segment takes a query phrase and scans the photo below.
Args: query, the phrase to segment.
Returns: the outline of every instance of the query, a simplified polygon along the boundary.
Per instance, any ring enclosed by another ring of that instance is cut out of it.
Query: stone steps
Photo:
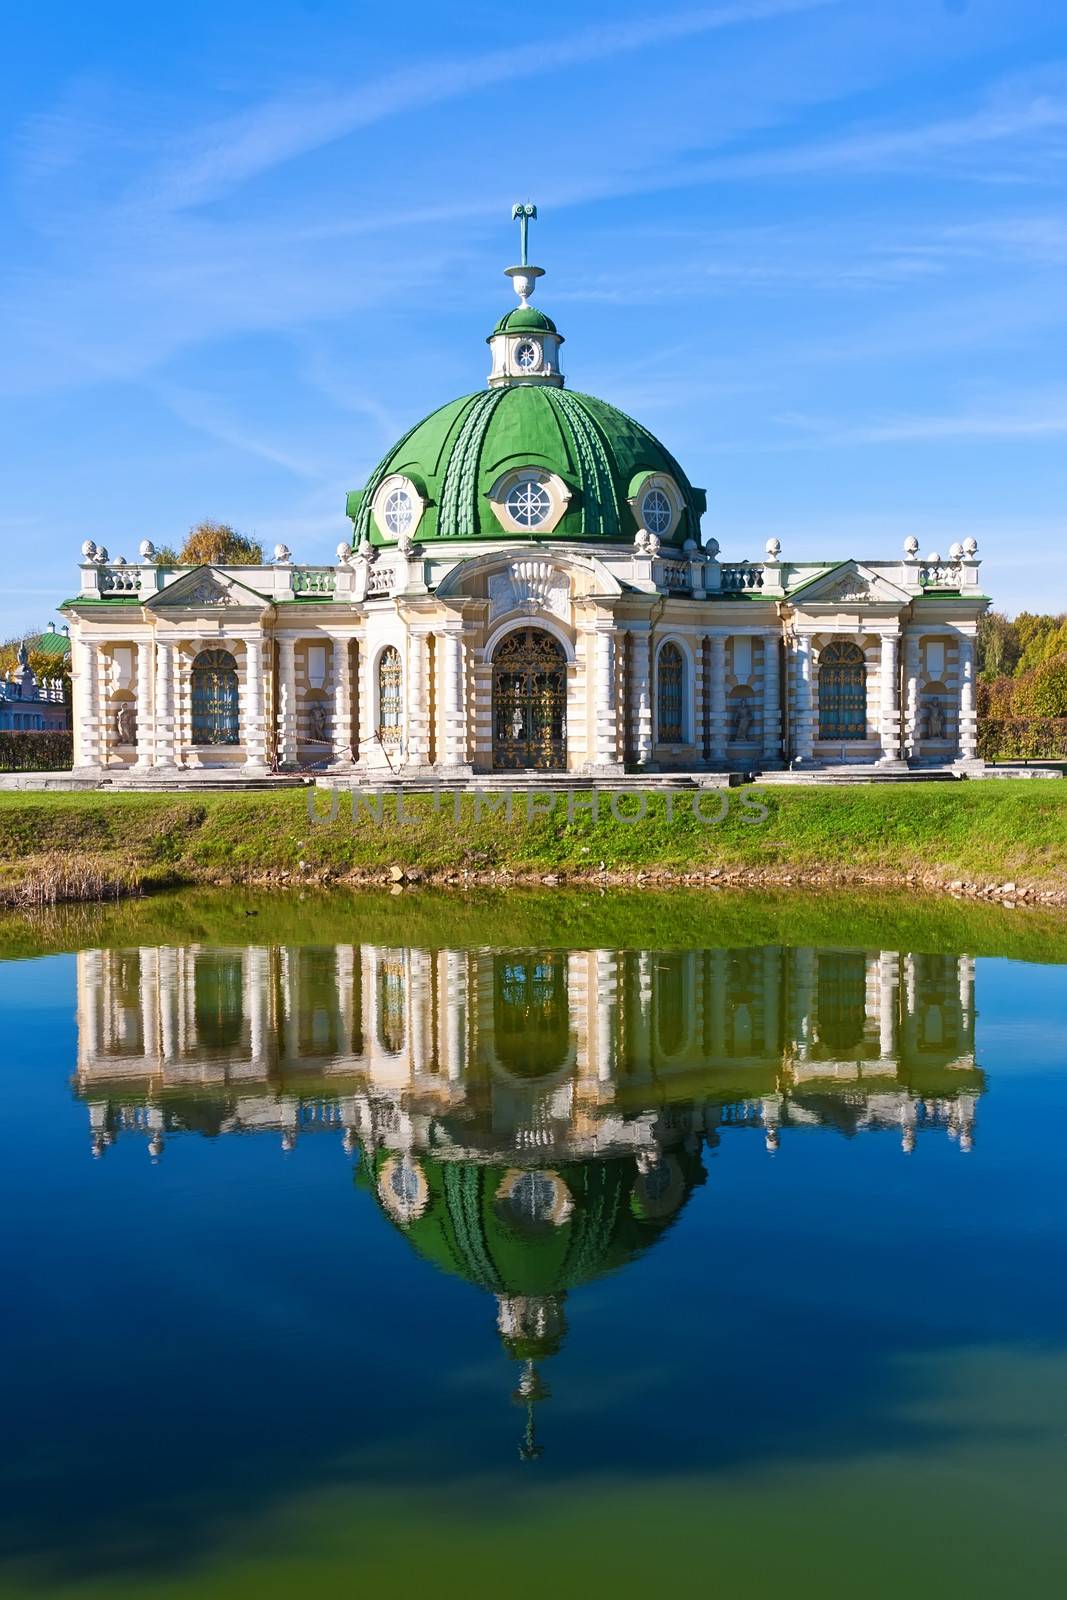
[[[902,771],[882,770],[872,766],[862,767],[810,770],[790,770],[764,773],[755,779],[758,786],[778,785],[835,786],[877,784],[910,784],[920,782],[946,782],[959,781],[963,775],[950,769],[918,769]]]

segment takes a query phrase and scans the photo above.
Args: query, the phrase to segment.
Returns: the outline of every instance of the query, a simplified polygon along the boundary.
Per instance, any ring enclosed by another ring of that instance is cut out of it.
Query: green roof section
[[[46,655],[53,655],[60,658],[68,657],[72,648],[69,636],[54,628],[50,628],[41,634],[35,639],[27,642],[29,649]]]
[[[499,319],[487,341],[497,335],[509,332],[537,332],[558,334],[557,328],[552,319],[535,307],[527,306],[513,308]]]
[[[366,536],[373,545],[387,544],[370,513],[381,482],[395,473],[412,479],[428,501],[413,536],[420,544],[457,539],[581,540],[632,541],[639,529],[628,502],[632,484],[644,473],[669,475],[680,488],[685,508],[669,543],[678,546],[699,535],[700,519],[707,505],[704,491],[693,486],[667,448],[639,423],[601,399],[554,386],[518,384],[465,395],[441,407],[411,429],[376,467],[364,490],[349,494],[347,504],[356,545]],[[560,477],[572,493],[565,514],[550,532],[503,530],[487,497],[502,474],[521,467],[541,469]],[[520,308],[508,315],[541,315],[530,308]]]

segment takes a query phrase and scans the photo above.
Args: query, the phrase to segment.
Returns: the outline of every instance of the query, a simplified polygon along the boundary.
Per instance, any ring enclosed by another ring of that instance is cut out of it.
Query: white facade
[[[66,603],[73,640],[75,767],[89,771],[190,772],[207,768],[249,772],[327,768],[361,774],[462,774],[528,766],[586,774],[668,770],[751,771],[864,764],[942,766],[976,761],[975,636],[987,599],[980,592],[974,542],[924,561],[909,547],[900,560],[813,565],[780,560],[775,540],[764,562],[723,563],[714,546],[667,555],[652,547],[504,540],[489,547],[484,539],[469,545],[342,553],[334,566],[294,565],[286,553],[267,567],[181,569],[111,562],[92,546],[81,568],[81,593]],[[544,670],[558,672],[557,725],[516,746],[505,718],[518,718],[500,647],[514,634],[545,652]]]

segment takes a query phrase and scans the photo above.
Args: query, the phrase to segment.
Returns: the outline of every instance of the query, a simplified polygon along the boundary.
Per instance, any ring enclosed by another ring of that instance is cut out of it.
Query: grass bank
[[[324,945],[349,942],[434,949],[484,946],[547,949],[630,949],[749,948],[767,945],[812,945],[938,953],[949,951],[1046,963],[1067,963],[1067,919],[1058,907],[1035,906],[1022,915],[1002,905],[939,895],[829,891],[800,894],[788,889],[725,889],[716,893],[693,887],[600,890],[582,886],[565,893],[523,887],[446,889],[419,886],[398,894],[382,889],[321,888],[284,890],[195,888],[109,903],[82,903],[0,912],[0,960],[21,959],[85,948],[126,948],[164,944],[239,947],[249,944]]]
[[[1067,901],[1067,783],[1002,781],[905,786],[708,791],[699,798],[705,818],[697,818],[687,794],[647,796],[645,816],[628,822],[613,812],[605,795],[594,819],[585,796],[557,796],[553,807],[529,814],[525,797],[517,797],[511,817],[482,810],[467,795],[436,810],[429,796],[409,798],[399,818],[393,798],[385,800],[380,818],[361,809],[354,818],[350,797],[340,796],[339,815],[329,820],[330,795],[306,790],[232,794],[0,794],[0,898],[10,905],[91,900],[185,884],[372,883],[399,879],[436,883],[571,880],[619,884],[654,881],[758,884],[953,887],[960,893],[987,894],[1013,882],[1019,895]],[[620,811],[634,810],[636,798],[622,797]]]

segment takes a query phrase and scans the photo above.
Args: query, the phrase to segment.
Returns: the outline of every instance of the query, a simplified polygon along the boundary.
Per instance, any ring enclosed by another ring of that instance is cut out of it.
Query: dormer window
[[[662,537],[670,529],[673,518],[673,508],[669,499],[661,488],[652,488],[645,493],[642,502],[642,518],[644,527],[650,532]]]
[[[414,519],[414,507],[410,494],[402,487],[389,492],[384,509],[384,519],[388,532],[396,536],[409,531]]]
[[[676,481],[665,473],[646,472],[638,473],[631,482],[628,500],[638,529],[661,540],[671,539],[675,534],[685,509],[685,501]]]
[[[373,516],[379,531],[386,540],[395,541],[404,535],[414,533],[422,516],[426,502],[424,496],[410,479],[401,474],[390,474],[379,486],[373,501]]]
[[[498,479],[487,495],[494,514],[505,533],[531,534],[551,531],[557,527],[566,512],[571,493],[569,486],[555,474],[532,465],[509,470]]]
[[[548,518],[551,512],[551,499],[545,487],[532,478],[527,478],[514,486],[507,494],[505,504],[508,514],[520,528],[533,528],[541,526]]]

